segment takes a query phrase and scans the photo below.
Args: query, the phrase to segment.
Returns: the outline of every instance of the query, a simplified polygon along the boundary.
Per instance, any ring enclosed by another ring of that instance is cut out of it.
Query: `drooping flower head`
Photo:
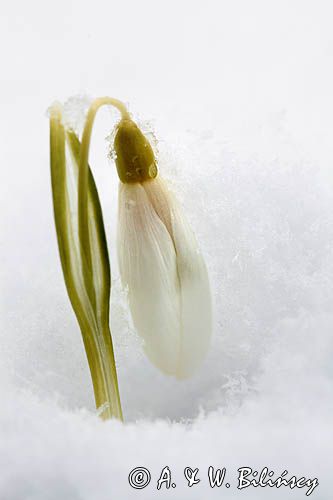
[[[118,253],[120,272],[123,286],[127,287],[129,304],[134,325],[144,340],[144,350],[153,364],[166,374],[181,378],[186,378],[192,375],[200,365],[206,355],[210,340],[212,327],[210,290],[206,267],[193,233],[185,218],[181,208],[167,184],[158,174],[156,160],[152,149],[147,139],[132,120],[124,119],[118,125],[114,143],[117,168],[120,180],[119,191]]]

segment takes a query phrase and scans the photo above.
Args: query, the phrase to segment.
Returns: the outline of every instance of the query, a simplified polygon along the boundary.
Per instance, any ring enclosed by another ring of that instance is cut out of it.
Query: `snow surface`
[[[0,500],[93,500],[139,498],[202,498],[304,499],[306,490],[255,488],[237,491],[237,468],[248,465],[259,471],[266,466],[279,476],[285,469],[299,477],[318,478],[320,484],[311,497],[320,500],[332,499],[333,388],[333,281],[333,137],[332,3],[323,1],[217,1],[120,2],[97,0],[93,4],[71,0],[23,2],[15,0],[5,5],[0,27],[2,52],[1,139],[1,292],[2,300],[0,346]],[[159,374],[145,359],[130,320],[119,280],[115,251],[117,175],[109,158],[107,140],[117,115],[106,110],[100,112],[93,135],[91,161],[101,195],[112,262],[112,327],[126,424],[100,421],[95,414],[91,385],[80,334],[67,297],[61,274],[53,223],[49,171],[48,123],[45,111],[52,102],[80,94],[93,96],[110,95],[127,101],[135,118],[153,131],[159,141],[160,172],[171,182],[194,228],[207,261],[214,298],[215,336],[206,364],[193,379],[181,383]],[[127,478],[130,470],[141,465],[151,469],[152,483],[142,491],[130,488]],[[207,479],[207,466],[226,467],[231,488],[210,489]],[[177,488],[157,491],[156,482],[163,467],[169,465]],[[183,473],[184,466],[199,467],[201,483],[188,489]]]

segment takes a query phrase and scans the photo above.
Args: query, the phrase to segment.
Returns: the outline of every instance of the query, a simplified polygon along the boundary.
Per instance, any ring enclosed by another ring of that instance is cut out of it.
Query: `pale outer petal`
[[[119,189],[118,255],[121,277],[123,286],[128,287],[128,298],[133,321],[135,327],[144,340],[144,349],[150,360],[162,371],[170,375],[176,375],[179,365],[180,343],[181,334],[180,305],[181,299],[174,244],[165,226],[156,213],[141,184],[120,184]]]
[[[142,183],[157,213],[167,228],[173,240],[176,252],[177,269],[181,292],[180,299],[181,322],[180,329],[180,347],[179,360],[175,376],[179,378],[186,378],[192,375],[198,368],[206,355],[210,341],[212,329],[212,312],[209,280],[205,263],[199,249],[194,235],[184,215],[180,206],[164,180],[159,177],[154,180]]]

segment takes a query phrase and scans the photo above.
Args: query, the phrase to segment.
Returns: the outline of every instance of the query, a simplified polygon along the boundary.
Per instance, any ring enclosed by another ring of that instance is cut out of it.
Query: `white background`
[[[2,296],[0,370],[0,497],[9,500],[145,498],[201,498],[294,499],[305,497],[305,490],[237,488],[237,468],[248,464],[259,471],[266,465],[278,475],[286,469],[299,477],[319,477],[320,484],[311,497],[330,500],[333,401],[332,386],[332,311],[333,69],[332,3],[328,1],[146,1],[12,1],[2,2],[0,31],[1,61],[0,153],[1,167],[1,292]],[[54,101],[80,94],[94,96],[111,95],[127,102],[135,118],[157,136],[161,174],[170,180],[192,223],[208,265],[214,298],[215,338],[204,368],[190,381],[180,383],[159,375],[143,356],[120,289],[115,254],[117,179],[104,139],[114,127],[116,115],[101,110],[94,133],[91,161],[101,195],[112,263],[112,314],[111,318],[126,425],[100,422],[94,414],[91,385],[80,334],[66,295],[57,250],[51,205],[47,108]],[[126,479],[130,469],[141,465],[151,468],[152,481],[145,491],[131,490]],[[227,467],[231,487],[212,490],[207,486],[207,466]],[[177,486],[174,490],[156,492],[156,480],[163,466],[170,465]],[[201,484],[188,489],[182,472],[185,466],[200,467]]]

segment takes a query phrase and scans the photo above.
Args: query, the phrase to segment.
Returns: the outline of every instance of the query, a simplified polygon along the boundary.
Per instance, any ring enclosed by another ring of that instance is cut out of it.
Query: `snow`
[[[305,498],[306,489],[249,488],[237,491],[237,468],[248,466],[260,471],[266,466],[278,476],[285,470],[298,477],[319,478],[319,485],[310,496],[319,500],[330,500],[333,408],[332,328],[333,224],[333,131],[332,8],[329,2],[202,1],[121,3],[99,0],[93,6],[74,0],[53,5],[37,0],[32,5],[18,1],[6,5],[0,32],[4,51],[0,161],[2,165],[1,194],[1,276],[0,391],[0,498],[6,500],[101,500],[113,498],[201,498],[290,499]],[[126,424],[99,421],[94,410],[92,389],[80,334],[66,294],[57,251],[50,192],[47,108],[54,100],[64,101],[72,95],[110,96],[125,100],[138,123],[149,123],[149,130],[158,140],[160,172],[170,181],[193,226],[208,265],[214,300],[215,331],[212,347],[202,370],[191,380],[179,382],[159,374],[145,358],[132,325],[120,283],[115,250],[117,199],[117,178],[106,138],[111,132],[118,115],[102,109],[97,117],[90,158],[102,201],[112,265],[112,295],[111,322]],[[152,482],[142,491],[130,488],[127,476],[134,467],[148,467]],[[208,467],[226,468],[231,487],[209,488],[207,474]],[[167,464],[177,488],[156,490],[158,477]],[[184,467],[199,468],[200,483],[189,488],[183,475]]]

